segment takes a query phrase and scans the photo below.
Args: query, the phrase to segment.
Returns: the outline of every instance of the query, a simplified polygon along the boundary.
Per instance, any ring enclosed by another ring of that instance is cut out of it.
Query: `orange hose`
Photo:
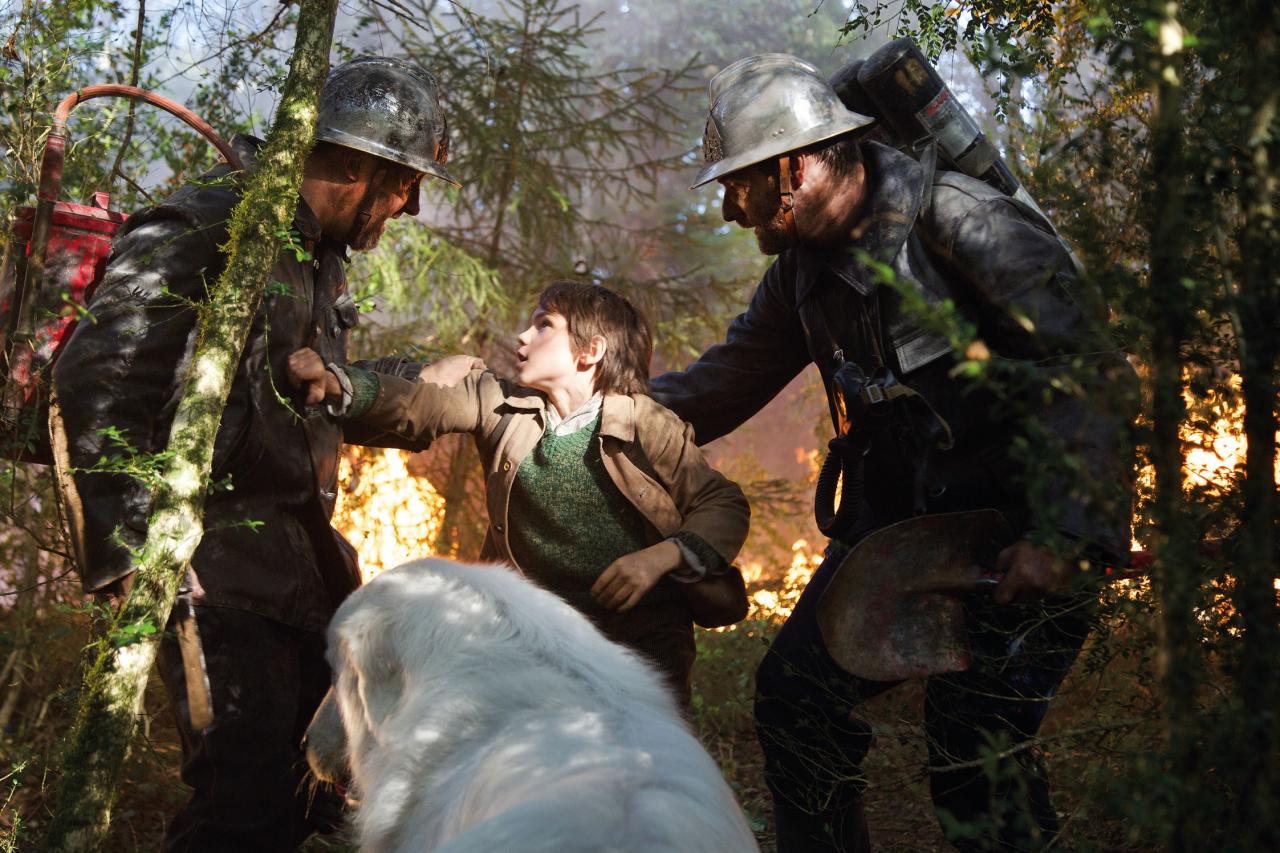
[[[126,97],[147,102],[164,110],[179,118],[205,137],[219,152],[228,163],[238,170],[244,170],[243,163],[228,143],[206,122],[189,109],[160,95],[137,87],[119,84],[101,84],[80,89],[65,98],[57,107],[54,117],[53,132],[60,134],[65,128],[71,110],[84,101],[94,98],[108,96]]]

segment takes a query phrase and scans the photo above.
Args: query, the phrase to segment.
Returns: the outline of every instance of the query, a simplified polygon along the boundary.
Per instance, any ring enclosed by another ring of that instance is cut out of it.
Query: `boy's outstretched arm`
[[[472,371],[488,369],[485,362],[478,357],[462,354],[445,357],[422,367],[418,374],[419,382],[439,385],[445,388],[453,388],[465,379]]]
[[[287,374],[293,386],[306,391],[306,403],[312,405],[339,400],[342,390],[336,374],[329,370],[319,355],[309,348],[301,348],[290,355],[287,362]],[[484,361],[477,357],[466,355],[452,355],[423,366],[418,373],[419,381],[451,388],[467,377],[471,371],[487,369]]]
[[[289,380],[295,387],[306,390],[308,404],[327,402],[331,413],[347,424],[398,437],[410,443],[425,444],[442,434],[475,432],[488,420],[498,418],[492,410],[504,397],[500,383],[493,375],[482,370],[483,362],[471,356],[453,356],[422,368],[415,381],[362,369],[355,365],[326,365],[315,352],[303,347],[290,355],[287,370]]]

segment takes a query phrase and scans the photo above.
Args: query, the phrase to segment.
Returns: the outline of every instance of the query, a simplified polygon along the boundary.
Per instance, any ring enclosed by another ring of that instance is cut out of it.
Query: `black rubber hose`
[[[819,472],[815,493],[815,520],[820,531],[829,538],[839,538],[853,529],[862,501],[861,455],[844,440],[839,438],[830,441],[828,453]],[[840,504],[836,506],[836,490],[842,484]]]

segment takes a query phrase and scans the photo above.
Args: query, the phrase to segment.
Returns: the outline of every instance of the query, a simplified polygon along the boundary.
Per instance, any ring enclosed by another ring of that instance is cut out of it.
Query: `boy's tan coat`
[[[607,394],[603,400],[599,433],[603,464],[613,483],[649,522],[651,545],[682,530],[700,536],[731,564],[744,542],[749,528],[749,505],[740,488],[711,467],[696,446],[692,428],[648,396]],[[510,493],[519,465],[544,434],[546,401],[539,392],[520,388],[488,371],[475,371],[452,388],[410,381],[378,373],[379,391],[371,408],[356,420],[363,426],[394,433],[412,442],[427,441],[448,433],[468,433],[474,436],[485,468],[489,526],[481,559],[501,560],[518,567],[509,547],[507,518]]]

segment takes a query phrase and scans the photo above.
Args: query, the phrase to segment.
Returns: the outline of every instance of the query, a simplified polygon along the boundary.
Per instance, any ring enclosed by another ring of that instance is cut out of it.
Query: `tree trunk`
[[[1168,773],[1182,785],[1193,785],[1197,751],[1196,685],[1200,682],[1194,609],[1198,584],[1193,545],[1189,537],[1183,478],[1183,450],[1179,432],[1187,414],[1183,393],[1183,350],[1191,317],[1192,301],[1184,255],[1189,241],[1185,194],[1187,177],[1182,124],[1184,49],[1177,5],[1170,2],[1160,23],[1155,50],[1151,52],[1155,89],[1155,112],[1151,129],[1151,194],[1146,200],[1149,227],[1150,257],[1148,288],[1153,319],[1151,379],[1153,400],[1151,454],[1155,477],[1154,523],[1156,528],[1151,547],[1161,558],[1153,578],[1159,593],[1161,631],[1159,657],[1167,737]],[[1193,849],[1196,833],[1191,809],[1173,808],[1170,817],[1170,850]]]
[[[214,439],[243,346],[280,246],[280,238],[292,221],[305,158],[313,146],[317,96],[327,73],[337,0],[301,0],[295,47],[275,121],[242,198],[231,215],[226,268],[201,311],[196,348],[175,415],[167,448],[172,454],[164,469],[132,590],[86,672],[75,723],[65,742],[58,800],[43,849],[63,851],[101,850],[117,788],[117,777],[131,741],[147,678],[155,659],[159,635],[167,621],[183,572],[202,536],[202,511],[210,475]]]
[[[1274,204],[1277,182],[1270,157],[1275,144],[1270,132],[1277,115],[1275,80],[1261,69],[1274,69],[1280,61],[1276,14],[1270,3],[1254,3],[1251,15],[1244,15],[1246,44],[1240,52],[1250,66],[1241,70],[1249,91],[1247,102],[1251,110],[1240,146],[1246,158],[1242,196],[1243,222],[1239,238],[1241,261],[1237,311],[1242,335],[1239,344],[1247,451],[1239,547],[1233,559],[1236,574],[1235,605],[1244,625],[1239,683],[1244,719],[1239,738],[1250,747],[1240,752],[1235,770],[1240,800],[1237,839],[1242,849],[1275,849],[1278,833],[1271,812],[1280,791],[1277,763],[1277,707],[1280,697],[1273,671],[1280,647],[1275,579],[1280,575],[1276,557],[1276,481],[1277,325],[1280,321],[1280,281],[1277,224]]]

